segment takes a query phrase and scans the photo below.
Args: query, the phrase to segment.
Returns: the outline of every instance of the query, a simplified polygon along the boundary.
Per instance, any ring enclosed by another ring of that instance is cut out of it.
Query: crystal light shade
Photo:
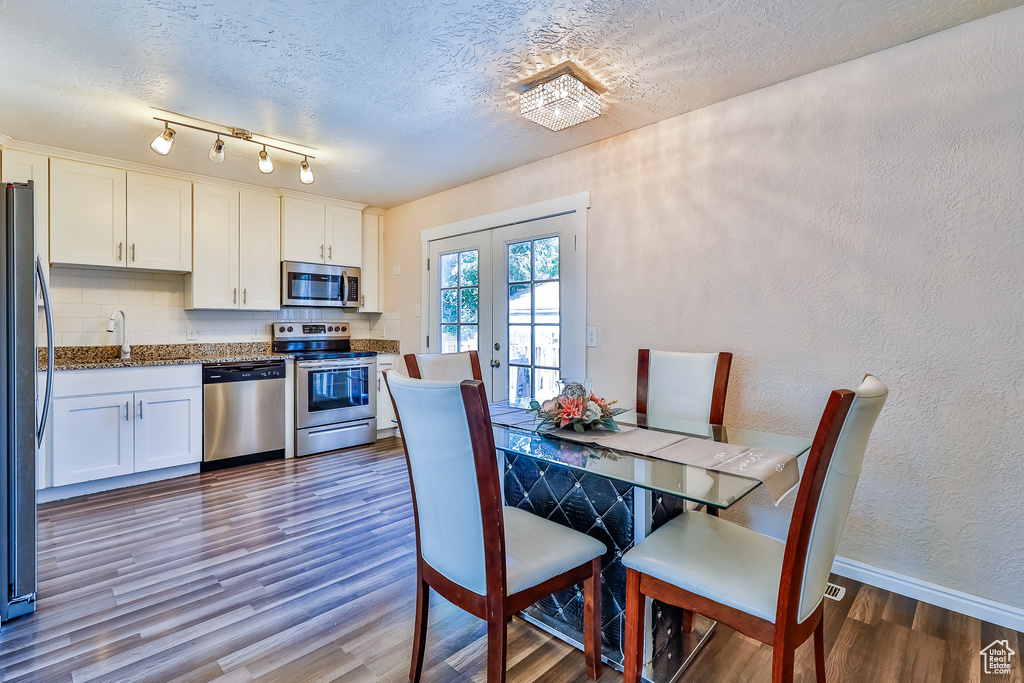
[[[537,85],[520,95],[521,115],[554,131],[560,130],[597,117],[601,114],[600,96],[580,81],[570,74],[566,73],[554,79]]]

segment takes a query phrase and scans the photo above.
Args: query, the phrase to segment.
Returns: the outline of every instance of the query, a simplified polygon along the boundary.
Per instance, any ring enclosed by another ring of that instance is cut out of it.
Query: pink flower
[[[581,418],[583,414],[584,406],[584,402],[583,398],[567,397],[562,396],[560,400],[561,407],[560,422],[560,426],[565,427],[571,420]]]

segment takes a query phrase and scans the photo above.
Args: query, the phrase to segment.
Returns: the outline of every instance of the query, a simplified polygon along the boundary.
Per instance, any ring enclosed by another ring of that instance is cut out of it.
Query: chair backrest
[[[861,470],[868,440],[888,395],[888,388],[877,378],[868,374],[857,391],[837,390],[832,392],[815,436],[801,482],[787,540],[777,618],[801,623],[813,613],[822,599]]]
[[[404,357],[409,375],[409,377],[427,380],[448,381],[470,379],[481,380],[483,379],[477,351],[472,350],[466,352],[446,354],[406,354]]]
[[[698,353],[670,352],[640,349],[638,355],[636,412],[639,420],[641,415],[722,424],[728,380],[732,357],[732,353]]]
[[[433,381],[408,378],[394,371],[387,371],[384,376],[397,414],[411,480],[418,549],[423,559],[435,570],[453,582],[479,595],[485,595],[499,586],[504,590],[504,538],[497,464],[484,389],[480,381]],[[489,576],[488,567],[501,569],[498,576]]]

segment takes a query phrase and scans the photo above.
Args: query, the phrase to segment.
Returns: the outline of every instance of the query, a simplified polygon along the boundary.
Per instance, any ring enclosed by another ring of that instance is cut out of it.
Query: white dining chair
[[[638,349],[636,413],[639,421],[655,417],[711,423],[721,425],[723,421],[728,382],[733,354],[727,352],[709,353],[670,352],[646,349]]]
[[[478,354],[476,350],[466,352],[443,354],[408,354],[404,356],[409,377],[428,380],[455,380],[472,379],[483,380]]]
[[[716,620],[750,637],[773,646],[772,683],[790,683],[794,676],[794,650],[813,634],[817,680],[824,683],[823,596],[861,469],[869,437],[889,391],[878,378],[868,374],[857,391],[833,390],[822,415],[801,481],[785,544],[715,516],[686,514],[671,520],[625,554],[621,560],[627,568],[624,683],[638,683],[643,663],[643,627],[646,596]]]
[[[412,488],[417,554],[416,608],[410,681],[418,681],[422,671],[427,627],[429,588],[433,588],[443,598],[487,622],[487,682],[498,683],[505,681],[506,651],[506,623],[518,612],[555,591],[582,583],[584,608],[584,648],[588,675],[595,680],[601,675],[601,557],[608,551],[603,543],[587,535],[513,507],[503,507],[492,431],[484,387],[480,380],[448,381],[417,380],[388,370],[385,376],[399,422]]]

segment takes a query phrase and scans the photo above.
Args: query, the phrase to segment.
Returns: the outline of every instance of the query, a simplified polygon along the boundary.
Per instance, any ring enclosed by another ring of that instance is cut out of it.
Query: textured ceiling
[[[741,0],[674,2],[667,0],[448,0],[245,0],[0,0],[0,133],[18,140],[268,186],[305,190],[385,208],[605,138],[1021,4],[1024,0]],[[588,70],[603,88],[603,116],[555,134],[518,116],[518,84],[568,58]],[[271,152],[278,170],[266,177],[256,171],[256,146],[229,139],[223,166],[212,166],[206,157],[213,136],[180,128],[170,156],[158,157],[148,147],[162,125],[152,120],[155,107],[315,147],[315,185],[299,185],[296,158]]]

